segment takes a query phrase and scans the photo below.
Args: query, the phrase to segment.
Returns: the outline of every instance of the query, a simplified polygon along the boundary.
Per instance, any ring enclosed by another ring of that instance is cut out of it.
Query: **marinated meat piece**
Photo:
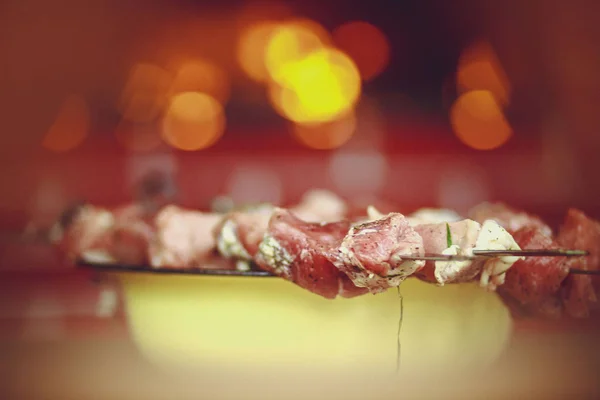
[[[273,211],[275,207],[268,204],[264,204],[255,207],[232,211],[225,216],[213,231],[219,252],[223,257],[250,261],[256,253],[266,231]],[[314,190],[308,192],[303,198],[301,203],[289,210],[296,216],[306,222],[318,222],[337,221],[343,219],[346,212],[346,207],[343,201],[332,193],[324,190]]]
[[[552,229],[538,217],[521,211],[516,210],[502,203],[492,203],[484,202],[471,209],[468,214],[469,218],[482,224],[487,220],[494,220],[497,222],[509,232],[513,233],[524,227],[533,227],[539,229],[540,232],[548,236],[552,236]]]
[[[111,235],[115,220],[113,213],[106,209],[85,204],[70,210],[69,215],[64,217],[69,219],[61,222],[64,222],[63,235],[58,244],[63,253],[70,262],[74,262],[81,258],[85,258],[89,261],[100,262],[115,262],[110,252],[111,244]]]
[[[590,252],[590,256],[570,259],[568,263],[569,267],[585,270],[600,270],[600,224],[587,216],[581,211],[569,208],[563,225],[560,230],[557,240],[561,247],[568,248],[586,250]],[[598,307],[598,301],[596,293],[600,293],[600,278],[596,276],[582,275],[569,275],[565,282],[562,292],[564,304],[567,311],[572,317],[587,317],[591,310]]]
[[[155,218],[156,232],[156,238],[152,241],[149,251],[150,264],[155,268],[174,267],[197,267],[210,258],[216,246],[212,232],[221,219],[220,214],[205,213],[183,209],[176,206],[166,206]]]
[[[518,260],[506,274],[505,284],[498,289],[501,293],[514,299],[527,310],[536,314],[551,317],[559,317],[562,313],[562,305],[559,295],[560,288],[569,273],[569,269],[566,258],[554,257],[530,257],[524,260]],[[522,249],[555,249],[560,248],[553,240],[539,229],[530,226],[519,229],[513,236]]]
[[[475,246],[481,226],[477,222],[470,220],[465,220],[457,222],[436,224],[424,224],[415,226],[415,231],[422,237],[425,253],[442,254],[448,249],[452,249],[455,254],[467,255]],[[480,273],[481,265],[469,261],[465,262],[436,263],[428,260],[423,269],[416,274],[417,277],[428,282],[442,284],[450,282],[461,282],[474,279]],[[450,240],[448,237],[448,228],[450,231]],[[450,242],[451,246],[447,246]]]
[[[375,293],[384,291],[391,287],[397,287],[405,279],[425,265],[425,261],[406,261],[402,259],[403,255],[424,255],[423,239],[411,226],[404,216],[398,213],[392,213],[375,220],[352,226],[339,247],[339,256],[334,263],[337,268],[348,276],[356,286],[367,288],[370,292]]]
[[[336,268],[333,263],[336,259],[339,247],[350,226],[349,222],[345,221],[325,224],[309,223],[301,220],[287,210],[276,208],[273,213],[263,240],[260,244],[255,260],[259,267],[284,278],[314,293],[329,299],[333,299],[338,296],[351,297],[366,293],[368,289],[355,287],[347,276]]]
[[[423,238],[425,253],[452,255],[472,255],[474,250],[518,250],[519,246],[508,232],[494,221],[489,220],[480,225],[476,222],[471,220],[465,220],[451,223],[416,225],[415,229]],[[494,290],[504,283],[505,273],[520,258],[516,257],[496,257],[487,259],[481,259],[472,261],[428,262],[422,270],[417,272],[416,276],[429,282],[435,282],[442,285],[448,283],[468,282],[479,276],[480,285],[490,290]]]
[[[251,261],[258,250],[258,247],[267,229],[274,207],[270,205],[262,205],[255,208],[231,212],[224,216],[214,228],[212,233],[215,238],[218,250],[221,255],[227,258],[237,259]]]

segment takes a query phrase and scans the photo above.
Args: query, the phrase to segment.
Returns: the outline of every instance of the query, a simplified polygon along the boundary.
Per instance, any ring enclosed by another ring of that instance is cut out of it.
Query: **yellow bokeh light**
[[[163,120],[162,136],[166,143],[178,149],[189,151],[204,149],[214,144],[223,134],[225,127],[225,118],[223,108],[219,102],[208,94],[197,92],[185,92],[177,95],[172,98]]]
[[[325,47],[330,41],[327,31],[321,26],[315,22],[308,20],[297,20],[288,22],[279,26],[272,32],[266,47],[265,58],[265,64],[271,79],[282,85],[288,85],[286,71],[291,66],[307,57],[310,54]]]
[[[136,122],[148,122],[156,119],[163,110],[167,100],[169,88],[172,81],[172,77],[167,71],[160,67],[155,65],[142,63],[133,67],[124,90],[119,101],[118,107],[124,119]]]
[[[455,102],[450,111],[450,122],[458,138],[465,144],[477,150],[489,150],[500,147],[509,140],[512,135],[512,129],[504,116],[501,108],[494,96],[491,92],[484,90],[477,90],[462,94]]]
[[[50,150],[57,152],[65,152],[73,149],[80,145],[85,139],[88,133],[90,122],[90,116],[87,104],[81,96],[73,95],[66,99],[62,105],[56,118],[44,137],[42,141],[42,146]]]
[[[486,90],[491,92],[500,101],[505,105],[510,101],[511,87],[509,80],[494,50],[490,44],[485,42],[477,42],[466,49],[461,55],[457,69],[457,83],[459,90],[463,91],[476,90]]]
[[[302,60],[290,64],[283,70],[286,84],[285,86],[271,85],[269,89],[269,98],[278,113],[290,120],[299,123],[332,121],[352,109],[360,96],[361,88],[361,81],[359,71],[351,59],[339,50],[328,48],[324,48],[310,54]]]
[[[216,99],[222,104],[226,103],[230,94],[230,84],[229,79],[225,71],[213,63],[205,60],[196,59],[192,61],[187,61],[180,66],[175,77],[171,90],[171,94],[195,91],[205,93]]]
[[[364,80],[370,80],[382,73],[389,64],[390,56],[390,44],[385,34],[377,27],[367,22],[361,21],[352,21],[339,26],[333,33],[333,38],[335,45],[346,53],[355,61],[363,79]]]
[[[351,113],[342,117],[332,121],[320,123],[306,124],[293,124],[293,131],[294,137],[302,144],[312,149],[325,150],[338,148],[348,142],[355,132],[357,123],[354,113]]]

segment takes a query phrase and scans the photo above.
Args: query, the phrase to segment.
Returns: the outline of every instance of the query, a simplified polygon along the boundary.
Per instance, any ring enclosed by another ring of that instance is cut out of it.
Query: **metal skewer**
[[[468,261],[485,258],[511,256],[520,257],[578,257],[590,255],[588,251],[582,250],[554,249],[530,249],[528,250],[474,250],[472,255],[448,255],[427,253],[422,256],[418,255],[414,256],[401,256],[402,260],[427,261],[443,261],[447,262],[454,261]],[[600,271],[596,270],[591,271],[579,269],[571,268],[569,273],[585,275],[600,275]]]
[[[147,266],[118,265],[114,264],[93,263],[84,261],[80,261],[77,266],[81,267],[93,269],[97,271],[112,272],[125,272],[142,273],[188,275],[221,276],[254,277],[272,277],[277,276],[266,271],[250,270],[251,271],[228,270],[212,268],[154,268]],[[588,251],[580,250],[554,249],[536,249],[532,250],[474,250],[472,255],[453,255],[433,254],[429,253],[424,255],[406,256],[401,256],[402,260],[429,261],[469,261],[478,259],[505,256],[542,257],[578,257],[590,255]],[[600,275],[600,271],[596,270],[591,271],[578,269],[570,269],[570,273],[585,275]]]
[[[473,255],[448,255],[427,253],[423,256],[419,255],[409,256],[400,256],[404,260],[413,260],[418,261],[422,260],[427,261],[466,261],[478,259],[482,257],[503,257],[507,256],[524,257],[578,257],[590,255],[588,251],[580,250],[552,249],[534,249],[532,250],[473,250]]]

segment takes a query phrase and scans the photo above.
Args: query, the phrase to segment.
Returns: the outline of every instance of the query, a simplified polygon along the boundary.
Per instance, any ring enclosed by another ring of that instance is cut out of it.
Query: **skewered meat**
[[[150,242],[149,251],[150,264],[154,267],[160,268],[177,267],[198,267],[210,257],[215,247],[212,231],[221,219],[221,215],[188,210],[172,205],[164,208],[158,213],[155,220],[156,238]]]
[[[552,257],[536,257],[523,260],[518,260],[507,273],[504,285],[500,286],[499,293],[504,297],[508,296],[515,300],[524,308],[531,313],[556,318],[562,316],[562,301],[559,294],[562,284],[569,273],[568,260],[564,258]],[[522,249],[555,249],[559,247],[551,238],[536,227],[530,226],[519,229],[513,236]]]
[[[223,257],[251,261],[256,253],[266,231],[272,214],[276,208],[271,205],[265,204],[244,210],[236,210],[227,214],[215,228],[213,232],[220,253]],[[306,193],[300,204],[289,210],[299,218],[307,222],[318,222],[337,221],[343,219],[346,212],[346,207],[343,201],[333,194],[322,190],[313,190]]]
[[[489,203],[485,202],[476,206],[469,211],[468,217],[480,223],[490,219],[494,220],[504,227],[508,232],[513,233],[524,227],[530,226],[539,229],[544,235],[552,236],[552,229],[537,216],[528,214],[524,212],[516,210],[502,203]]]
[[[337,268],[348,276],[356,286],[368,288],[373,293],[381,292],[391,287],[398,286],[405,279],[413,274],[425,264],[423,261],[406,261],[402,259],[402,255],[424,255],[423,240],[402,214],[392,213],[384,217],[352,226],[341,243],[338,256],[334,263]]]
[[[431,253],[451,255],[473,255],[473,250],[520,250],[519,246],[508,232],[493,220],[485,221],[483,225],[469,219],[450,223],[416,225],[415,230],[421,235],[427,253]],[[517,261],[519,257],[495,257],[495,258],[470,261],[439,261],[433,262],[429,261],[417,276],[424,280],[439,284],[463,282],[467,282],[479,277],[481,286],[491,290],[504,283],[506,271]]]
[[[585,270],[600,270],[600,223],[589,218],[581,211],[574,209],[569,209],[564,222],[557,237],[557,242],[563,247],[584,249],[590,252],[589,257],[568,260],[569,267]],[[598,308],[598,299],[596,293],[600,292],[600,282],[597,277],[585,275],[569,275],[565,281],[563,290],[564,304],[567,311],[570,315],[577,317],[587,317],[592,309]]]
[[[310,291],[329,299],[339,296],[346,297],[352,297],[366,293],[369,289],[356,287],[348,276],[335,267],[333,263],[336,259],[339,247],[350,226],[348,222],[344,221],[324,224],[304,222],[287,210],[276,208],[270,220],[267,231],[256,255],[255,260],[261,268],[289,280]]]

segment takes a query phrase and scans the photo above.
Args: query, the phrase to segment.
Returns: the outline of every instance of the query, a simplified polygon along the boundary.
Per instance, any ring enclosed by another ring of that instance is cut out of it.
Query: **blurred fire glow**
[[[353,21],[344,24],[335,29],[333,33],[333,40],[336,46],[348,54],[355,62],[360,72],[362,78],[366,81],[370,80],[382,73],[389,64],[390,56],[390,45],[388,40],[384,33],[377,27],[367,22],[361,21]]]
[[[203,60],[198,59],[193,61],[189,61],[185,63],[180,67],[174,80],[171,92],[173,94],[184,92],[196,91],[208,94],[217,100],[222,104],[226,103],[230,94],[230,85],[227,74],[223,70],[213,63]]]
[[[510,100],[511,85],[498,58],[491,45],[486,42],[477,42],[466,49],[460,57],[457,69],[457,85],[460,91],[479,90],[486,90],[492,93],[502,104],[506,105]]]
[[[332,48],[323,48],[312,53],[300,61],[288,64],[283,71],[285,75],[285,87],[271,86],[269,91],[270,99],[276,110],[286,118],[297,123],[310,123],[331,121],[352,110],[359,98],[361,91],[361,82],[358,70],[352,60],[346,55],[340,51]]]
[[[458,138],[465,144],[477,150],[491,150],[500,147],[509,140],[512,135],[512,130],[504,115],[500,106],[491,92],[484,90],[476,90],[462,94],[455,102],[450,111],[450,122]]]
[[[225,128],[225,119],[223,107],[218,101],[208,94],[197,92],[185,92],[176,95],[172,98],[163,120],[162,138],[170,145],[178,149],[190,151],[203,149],[212,146],[222,135]]]
[[[310,148],[320,150],[324,150],[337,148],[343,145],[350,140],[356,129],[357,122],[354,112],[335,120],[321,123],[293,124],[293,130],[295,138],[304,145]]]
[[[168,71],[156,65],[142,63],[135,66],[132,70],[118,106],[124,119],[136,122],[148,122],[157,118],[163,110],[167,100],[169,88],[172,82],[172,78]]]
[[[87,104],[81,96],[73,95],[68,97],[62,105],[56,118],[44,137],[42,141],[43,147],[56,152],[65,152],[73,149],[80,145],[86,138],[90,125],[90,116]]]

